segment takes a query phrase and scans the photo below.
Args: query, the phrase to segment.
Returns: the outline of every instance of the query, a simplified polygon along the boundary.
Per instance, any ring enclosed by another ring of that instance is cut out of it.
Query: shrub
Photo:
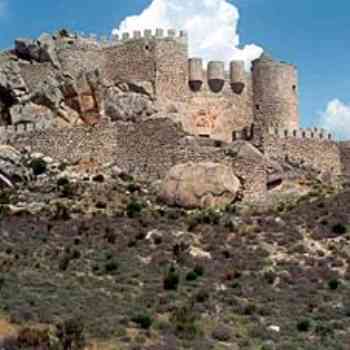
[[[99,174],[93,177],[93,181],[96,182],[103,183],[104,181],[105,180],[103,175],[101,174]]]
[[[47,171],[47,165],[46,161],[40,158],[36,158],[31,161],[30,166],[32,170],[34,175],[37,176],[43,174]]]
[[[347,228],[344,224],[338,223],[334,225],[333,224],[332,231],[333,233],[338,235],[342,235],[346,233],[347,233]]]
[[[69,180],[65,177],[62,177],[58,179],[57,182],[57,186],[61,187],[62,186],[68,185],[69,184]]]
[[[299,332],[308,332],[311,328],[311,323],[309,319],[305,319],[300,321],[297,323],[297,328]]]
[[[197,323],[197,316],[194,312],[191,304],[189,304],[176,309],[171,316],[170,320],[175,327],[176,333],[181,337],[187,339],[193,339],[197,337],[200,333],[200,329]]]
[[[335,279],[333,279],[328,282],[328,286],[330,290],[334,290],[338,289],[338,288],[340,284],[339,280]]]
[[[139,325],[141,328],[145,329],[149,329],[151,326],[153,322],[153,320],[149,314],[147,313],[140,313],[132,318],[132,321]]]
[[[134,199],[131,199],[128,204],[127,207],[126,212],[127,210],[127,216],[130,218],[138,217],[144,208],[144,204]]]
[[[192,271],[190,271],[186,276],[186,280],[189,281],[193,281],[197,280],[199,276],[198,275],[196,272]]]
[[[57,337],[60,341],[64,349],[68,349],[75,350],[83,349],[85,346],[84,325],[81,319],[76,318],[72,318],[60,323],[56,327],[57,331],[56,332]]]
[[[204,267],[201,265],[196,265],[193,270],[198,276],[203,276],[204,274]]]
[[[165,290],[177,290],[179,283],[179,276],[178,274],[172,266],[164,279],[163,284]]]
[[[105,266],[105,272],[107,273],[111,273],[115,272],[118,268],[119,267],[117,261],[114,259],[112,259],[106,263]]]
[[[210,296],[209,293],[205,290],[201,290],[196,294],[195,301],[199,303],[203,303],[208,300]]]
[[[66,271],[68,268],[71,258],[70,254],[66,253],[65,254],[62,258],[59,263],[59,270],[64,271]]]

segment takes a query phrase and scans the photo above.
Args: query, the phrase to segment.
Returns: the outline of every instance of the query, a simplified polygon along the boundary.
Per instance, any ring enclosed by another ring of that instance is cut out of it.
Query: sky
[[[299,68],[301,127],[326,127],[342,139],[350,139],[350,50],[348,46],[350,34],[350,0],[325,1],[307,0],[288,1],[284,0],[184,0],[60,0],[56,1],[40,0],[0,0],[0,48],[5,49],[13,46],[13,41],[18,37],[37,37],[43,32],[53,32],[62,27],[78,32],[93,33],[100,35],[109,35],[114,31],[148,27],[185,27],[190,33],[191,55],[199,55],[207,59],[222,59],[227,62],[234,58],[244,59],[247,64],[264,50],[276,58],[295,64]]]

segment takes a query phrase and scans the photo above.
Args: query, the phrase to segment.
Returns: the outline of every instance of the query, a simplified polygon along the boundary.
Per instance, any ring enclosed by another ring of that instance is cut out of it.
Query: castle
[[[218,139],[229,142],[232,140],[232,132],[249,127],[253,124],[266,128],[271,127],[290,130],[299,128],[298,101],[298,81],[296,68],[292,65],[274,60],[265,55],[253,62],[251,75],[244,71],[244,63],[239,61],[230,62],[229,71],[225,70],[225,62],[211,61],[204,70],[202,58],[188,58],[188,40],[186,32],[166,31],[159,29],[154,33],[148,30],[131,34],[125,33],[120,38],[116,36],[112,42],[107,45],[89,47],[84,41],[76,41],[70,46],[67,42],[63,50],[59,50],[58,57],[63,69],[77,77],[83,66],[87,71],[98,66],[104,76],[110,80],[121,79],[133,81],[147,81],[152,84],[157,101],[162,104],[175,102],[185,117],[182,121],[185,129],[191,134]]]
[[[58,71],[76,81],[79,91],[78,96],[65,87],[63,92],[65,100],[69,106],[80,105],[79,112],[103,114],[103,97],[88,85],[84,76],[90,72],[98,70],[100,79],[108,81],[110,86],[117,81],[126,81],[147,85],[158,110],[166,114],[167,118],[181,125],[182,131],[177,131],[161,118],[130,125],[116,123],[103,134],[102,129],[87,133],[80,128],[65,130],[45,129],[51,126],[50,122],[44,120],[34,124],[9,125],[0,128],[0,137],[2,141],[22,146],[28,144],[35,150],[54,154],[59,157],[70,157],[73,153],[75,158],[93,156],[100,159],[109,160],[117,155],[120,162],[126,161],[125,167],[131,168],[138,173],[148,174],[152,177],[160,177],[173,165],[183,160],[226,159],[225,153],[209,146],[211,140],[228,144],[238,140],[245,140],[258,147],[263,154],[277,161],[290,161],[311,168],[335,178],[342,174],[343,168],[340,144],[333,140],[332,135],[321,129],[300,129],[299,124],[298,99],[298,76],[296,67],[288,63],[277,61],[265,54],[252,63],[251,72],[246,72],[243,61],[233,61],[228,64],[218,61],[211,61],[204,67],[202,58],[188,58],[188,38],[186,32],[166,31],[159,29],[154,32],[148,30],[114,36],[110,41],[68,34],[46,38],[39,48],[50,49],[36,61],[25,62],[27,52],[22,48],[23,41],[16,42],[16,51],[24,53],[17,64],[27,90],[31,91]],[[246,183],[257,181],[258,185],[252,185],[251,192],[260,192],[266,189],[266,164],[254,169],[243,162],[238,166],[245,169],[241,175],[246,178]],[[189,146],[184,135],[193,135],[195,141]],[[197,147],[200,143],[205,147]]]

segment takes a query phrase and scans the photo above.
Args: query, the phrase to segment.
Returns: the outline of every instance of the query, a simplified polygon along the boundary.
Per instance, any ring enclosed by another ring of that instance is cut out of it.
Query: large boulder
[[[143,118],[151,115],[155,113],[155,109],[151,100],[147,95],[131,92],[125,93],[121,93],[119,89],[114,87],[109,89],[108,89],[106,98],[105,99],[105,114],[110,117],[112,121],[130,121],[135,122]]]
[[[231,203],[237,198],[240,187],[240,182],[233,172],[232,168],[222,164],[209,162],[193,163],[191,162],[177,165],[170,169],[163,182],[161,188],[160,198],[168,204],[189,208],[221,207]]]

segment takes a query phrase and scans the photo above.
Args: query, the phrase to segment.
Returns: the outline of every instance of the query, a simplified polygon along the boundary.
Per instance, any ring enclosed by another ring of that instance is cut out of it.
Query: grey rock
[[[37,42],[40,49],[40,55],[39,62],[51,62],[54,67],[59,68],[60,68],[60,64],[56,53],[56,46],[55,41],[52,37],[52,36],[46,33],[44,33],[38,38]]]
[[[21,71],[16,61],[10,61],[0,66],[0,88],[5,95],[6,93],[7,99],[11,99],[14,102],[18,102],[23,96],[28,94],[28,90],[25,81],[21,75]]]
[[[130,121],[135,122],[153,114],[156,112],[152,102],[147,96],[141,94],[130,92],[132,93],[120,93],[117,88],[112,88],[107,90],[107,95],[105,99],[105,112],[107,116],[111,118],[112,121]]]
[[[0,180],[1,184],[7,186],[5,187],[12,186],[7,183],[9,182],[13,184],[19,181],[24,181],[22,180],[28,179],[29,175],[28,169],[24,167],[21,153],[14,148],[10,146],[6,145],[0,145],[0,173],[2,176]]]
[[[223,325],[218,325],[214,330],[212,334],[213,338],[218,340],[221,341],[226,342],[232,339],[232,330],[230,327]]]
[[[61,88],[60,82],[53,77],[49,76],[46,80],[39,84],[33,93],[31,98],[33,102],[37,104],[46,106],[56,112],[60,107],[60,105],[64,98]]]
[[[41,105],[37,105],[31,102],[23,105],[19,104],[15,105],[10,108],[10,116],[12,124],[25,123],[31,122],[32,123],[36,123],[40,121],[44,120],[48,121],[53,120],[54,116],[53,112],[45,106]]]
[[[50,34],[44,33],[37,40],[33,40],[22,38],[15,40],[15,51],[18,56],[24,59],[37,61],[41,63],[44,62],[50,62],[56,68],[60,68],[60,64],[56,52],[56,45],[54,40]]]

